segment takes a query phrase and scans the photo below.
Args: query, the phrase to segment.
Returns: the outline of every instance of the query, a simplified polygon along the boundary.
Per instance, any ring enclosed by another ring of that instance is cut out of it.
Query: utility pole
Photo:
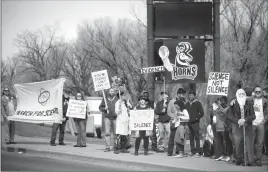
[[[213,0],[213,42],[214,48],[213,46],[214,54],[214,71],[216,72],[220,72],[220,0]]]
[[[148,50],[147,54],[148,58],[148,66],[153,66],[155,65],[154,54],[154,28],[153,30],[154,18],[153,1],[154,0],[147,0],[147,42]],[[150,74],[149,76],[148,74],[147,87],[148,85],[148,90],[151,100],[154,100],[154,95],[155,81],[154,74]]]

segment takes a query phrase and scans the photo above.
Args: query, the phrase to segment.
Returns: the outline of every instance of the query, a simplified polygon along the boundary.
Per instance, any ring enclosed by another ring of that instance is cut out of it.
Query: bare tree
[[[68,55],[66,59],[64,68],[63,70],[68,79],[70,79],[71,83],[72,83],[69,87],[73,89],[78,91],[78,90],[83,92],[86,96],[88,96],[92,94],[93,86],[93,82],[91,76],[91,72],[92,72],[94,68],[91,61],[90,60],[90,55],[87,51],[82,51],[79,45],[80,44],[69,45]]]
[[[126,20],[121,20],[115,23],[108,18],[106,19],[99,19],[94,22],[94,25],[90,25],[89,23],[85,23],[79,27],[79,37],[78,41],[83,48],[84,52],[90,55],[90,58],[96,69],[97,70],[103,69],[107,69],[109,73],[110,77],[114,75],[120,76],[125,78],[127,82],[127,90],[133,95],[138,95],[135,93],[139,92],[146,87],[146,80],[143,75],[140,74],[140,68],[145,67],[147,63],[146,58],[147,51],[146,50],[146,29],[140,27],[140,25],[132,21]]]
[[[18,59],[14,57],[15,58],[9,58],[6,60],[5,61],[1,60],[1,82],[2,86],[8,86],[11,90],[14,84],[15,80],[15,79],[18,74],[17,73],[17,69],[19,65]]]
[[[65,44],[61,41],[59,37],[56,36],[56,29],[49,27],[44,28],[44,29],[33,32],[26,31],[18,35],[16,39],[16,42],[19,49],[20,50],[18,56],[23,63],[23,68],[22,72],[30,71],[36,73],[40,79],[37,80],[45,80],[54,78],[58,77],[62,68],[64,56],[66,55],[66,48]]]
[[[268,66],[267,63],[267,49],[263,47],[267,47],[268,36],[267,27],[267,17],[268,13],[267,6],[267,1],[263,0],[249,1],[251,0],[241,0],[239,1],[234,1],[227,7],[226,12],[224,12],[222,16],[224,17],[222,38],[222,56],[221,58],[224,64],[223,68],[228,71],[231,70],[234,75],[238,73],[241,78],[246,85],[253,85],[250,83],[257,83],[261,84],[264,81],[261,76],[264,76]]]

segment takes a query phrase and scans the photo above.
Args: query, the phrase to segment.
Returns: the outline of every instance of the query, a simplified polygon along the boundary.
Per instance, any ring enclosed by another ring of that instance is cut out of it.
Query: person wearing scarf
[[[115,107],[115,113],[117,114],[116,125],[116,138],[117,136],[116,143],[114,153],[117,154],[119,154],[119,147],[121,147],[122,151],[120,152],[125,153],[129,153],[129,151],[127,151],[127,137],[129,133],[129,111],[132,106],[130,102],[124,94],[122,91],[120,95],[120,99],[116,102]]]
[[[251,95],[246,93],[243,89],[238,89],[236,93],[236,99],[234,102],[233,106],[231,106],[229,112],[227,116],[228,120],[231,122],[232,128],[232,133],[234,141],[235,149],[236,157],[235,155],[236,161],[236,165],[241,165],[243,164],[248,166],[252,166],[253,164],[254,159],[253,144],[253,131],[252,122],[256,117],[254,111],[253,105],[250,100],[248,102],[247,97]],[[243,157],[244,152],[243,149],[243,146],[241,146],[241,143],[244,143],[244,139],[245,139],[246,145],[245,150],[246,148],[247,155],[245,155],[247,160],[247,164],[244,164]],[[245,127],[245,133],[243,131],[243,130],[244,125]],[[246,137],[244,138],[244,133]]]

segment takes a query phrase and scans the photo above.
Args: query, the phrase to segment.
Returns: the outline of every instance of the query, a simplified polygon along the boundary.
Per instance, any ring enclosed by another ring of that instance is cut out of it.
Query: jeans
[[[51,139],[50,143],[55,143],[57,133],[58,127],[60,131],[59,138],[59,143],[63,143],[64,141],[64,137],[65,131],[66,121],[62,122],[62,124],[57,123],[53,123],[52,130]]]
[[[231,140],[229,136],[229,132],[227,131],[217,131],[219,132],[215,132],[215,146],[216,151],[215,153],[216,157],[225,156],[231,156],[233,151],[232,150],[233,148]]]
[[[172,155],[173,153],[175,141],[174,141],[177,128],[175,128],[171,130],[170,131],[168,146],[168,154]],[[178,145],[180,144],[176,143],[176,154],[179,154],[180,151],[184,151],[180,149],[182,148],[182,147]],[[183,148],[184,150],[184,145]]]
[[[235,157],[237,162],[243,162],[244,148],[244,136],[243,127],[239,127],[238,124],[234,123],[232,123],[232,130],[235,148],[236,157]],[[246,142],[246,146],[245,148],[247,153],[246,156],[248,163],[253,163],[254,159],[253,139],[253,129],[252,125],[247,125],[246,128],[246,136],[245,138]]]
[[[3,124],[3,128],[5,131],[5,136],[6,134],[5,138],[6,136],[5,141],[8,142],[14,142],[15,130],[15,121],[7,121],[5,118]]]
[[[116,136],[115,134],[116,130],[116,120],[111,120],[107,118],[104,118],[105,130],[105,134],[106,148],[110,148],[112,146],[111,143],[111,134],[112,132],[114,136],[114,140],[113,142],[115,146]]]
[[[152,148],[155,149],[157,148],[157,142],[156,127],[156,122],[154,119],[153,129],[152,134],[150,138],[152,142]]]
[[[190,139],[191,153],[196,154],[194,153],[199,153],[201,155],[200,141],[199,134],[199,123],[194,123],[196,124],[191,124],[187,125],[189,126],[190,135]]]
[[[265,128],[264,124],[260,124],[258,125],[253,125],[253,130],[254,146],[254,151],[255,161],[261,163],[262,157],[262,151],[264,142],[265,134]]]
[[[137,152],[139,150],[141,139],[143,139],[144,145],[144,151],[148,151],[149,143],[149,137],[147,136],[145,136],[146,131],[139,131],[140,133],[139,132],[140,137],[136,138],[135,143],[135,152]]]
[[[164,150],[167,144],[170,133],[170,123],[168,122],[166,123],[160,123],[158,124],[159,132],[159,136],[158,145],[159,149]]]
[[[78,135],[77,136],[77,145],[82,146],[86,146],[86,129],[87,119],[75,119],[75,123],[77,128]]]

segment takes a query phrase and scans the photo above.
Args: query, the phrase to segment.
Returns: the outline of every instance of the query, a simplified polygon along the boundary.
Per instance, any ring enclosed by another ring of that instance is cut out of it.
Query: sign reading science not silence
[[[220,95],[227,96],[228,94],[229,81],[230,77],[230,73],[210,72],[212,73],[209,73],[208,83],[207,88],[207,95]]]

